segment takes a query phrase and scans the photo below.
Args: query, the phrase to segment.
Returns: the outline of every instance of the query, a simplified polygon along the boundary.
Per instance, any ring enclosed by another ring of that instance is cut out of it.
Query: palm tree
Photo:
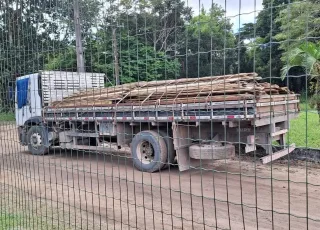
[[[314,88],[314,93],[310,101],[311,106],[316,108],[318,112],[319,116],[319,124],[320,122],[320,43],[316,44],[311,42],[307,42],[292,50],[289,54],[288,60],[288,64],[282,68],[282,80],[286,77],[290,69],[294,67],[301,67],[305,70],[307,75],[313,80],[315,81]]]

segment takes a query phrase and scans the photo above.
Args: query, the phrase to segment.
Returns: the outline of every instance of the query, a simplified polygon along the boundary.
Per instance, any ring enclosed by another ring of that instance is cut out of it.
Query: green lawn
[[[40,220],[40,218],[35,216],[29,216],[10,213],[6,212],[2,212],[1,214],[0,212],[0,230],[26,229],[30,230],[37,229],[59,229],[55,226],[52,226],[47,224]]]
[[[0,113],[0,121],[15,121],[15,117],[14,113],[10,113],[12,112],[8,113]]]
[[[290,124],[290,128],[288,138],[290,143],[295,143],[297,148],[298,147],[304,147],[315,148],[320,149],[320,125],[318,116],[317,111],[316,111],[312,109],[306,104],[301,104],[301,111],[298,118],[291,120]]]
[[[22,218],[20,216],[12,214],[6,213],[0,213],[0,230],[13,229],[20,229],[17,227],[23,226],[22,223]]]

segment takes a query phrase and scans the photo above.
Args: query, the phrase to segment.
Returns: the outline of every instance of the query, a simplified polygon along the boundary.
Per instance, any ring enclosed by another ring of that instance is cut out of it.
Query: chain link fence
[[[320,105],[320,65],[319,28],[320,4],[319,0],[198,0],[147,0],[143,1],[127,0],[2,0],[0,6],[0,229],[320,229],[319,207]]]

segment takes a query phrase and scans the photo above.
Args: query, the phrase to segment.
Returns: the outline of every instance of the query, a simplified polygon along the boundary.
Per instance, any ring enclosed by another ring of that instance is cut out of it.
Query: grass
[[[303,104],[300,104],[301,111],[298,118],[291,120],[290,124],[290,128],[288,138],[290,143],[295,143],[297,148],[298,147],[304,147],[320,149],[320,128],[319,117],[316,110],[312,109],[311,109],[309,105],[305,103],[301,103]]]
[[[29,230],[34,229],[57,229],[57,227],[55,226],[48,225],[48,224],[40,220],[39,217],[33,216],[20,215],[15,213],[2,212],[1,214],[0,212],[0,230],[27,229]]]
[[[0,121],[15,121],[15,117],[14,113],[10,112],[8,113],[0,113]]]
[[[22,217],[18,215],[6,213],[0,213],[0,230],[13,229],[19,229],[20,225],[21,223],[22,225]]]

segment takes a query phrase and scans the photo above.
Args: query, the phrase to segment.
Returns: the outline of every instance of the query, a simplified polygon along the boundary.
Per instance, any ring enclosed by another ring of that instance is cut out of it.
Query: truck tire
[[[169,136],[165,131],[159,130],[158,132],[164,139],[166,143],[168,156],[166,162],[166,163],[163,167],[164,170],[170,166],[172,167],[175,162],[176,153],[175,151],[172,137]]]
[[[163,137],[157,133],[153,131],[143,131],[137,134],[136,134],[132,141],[131,146],[131,151],[133,159],[134,166],[141,171],[148,172],[155,172],[161,170],[165,164],[168,156],[167,151],[167,147],[165,141]]]
[[[197,159],[210,160],[214,160],[227,159],[235,156],[235,149],[234,145],[229,144],[223,145],[220,143],[216,143],[212,144],[201,144],[191,145],[189,148],[189,154],[190,158]]]
[[[27,133],[27,138],[28,150],[34,155],[44,155],[48,153],[49,148],[48,133],[45,127],[41,126],[31,126]]]

